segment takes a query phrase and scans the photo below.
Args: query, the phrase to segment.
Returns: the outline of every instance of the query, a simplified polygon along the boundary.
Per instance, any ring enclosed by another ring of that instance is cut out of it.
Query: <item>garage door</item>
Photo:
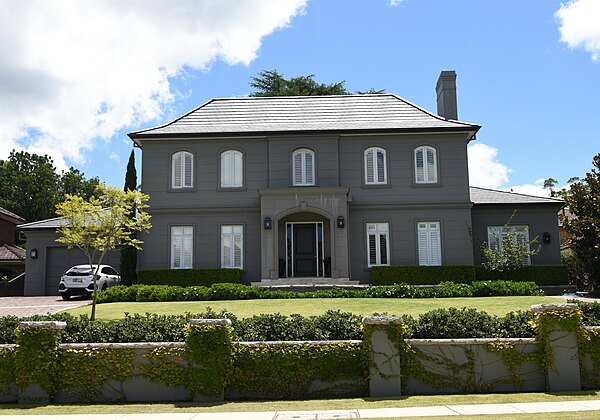
[[[48,247],[46,251],[46,261],[45,292],[46,295],[58,295],[58,286],[60,281],[60,277],[72,266],[87,263],[86,258],[81,250],[75,249],[70,250],[65,247]],[[120,253],[117,251],[112,251],[107,254],[104,259],[103,264],[111,265],[119,272],[119,267]]]

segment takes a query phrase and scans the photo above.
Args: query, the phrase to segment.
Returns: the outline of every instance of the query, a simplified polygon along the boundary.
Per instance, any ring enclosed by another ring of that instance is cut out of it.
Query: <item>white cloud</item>
[[[497,156],[498,152],[497,148],[481,143],[467,147],[468,156],[470,185],[473,186],[496,189],[507,183],[509,179],[508,175],[511,171],[507,166],[498,161]]]
[[[120,129],[156,119],[178,94],[172,90],[169,79],[182,74],[185,68],[208,69],[214,60],[221,59],[230,64],[248,64],[255,58],[263,37],[277,29],[287,26],[292,18],[303,11],[307,0],[193,0],[151,1],[94,0],[84,1],[56,0],[32,0],[24,1],[0,0],[0,132],[0,158],[5,158],[13,148],[52,155],[58,168],[65,167],[63,156],[78,161],[84,160],[84,150],[93,148],[98,140],[108,139]]]
[[[560,8],[555,14],[560,22],[561,41],[565,42],[570,48],[576,48],[581,47],[592,55],[592,59],[596,61],[600,60],[600,1],[596,0],[572,0],[565,4],[561,4]]]
[[[389,0],[388,5],[394,7],[392,6],[397,6],[404,2],[406,0]]]
[[[550,192],[548,189],[544,189],[543,186],[545,180],[542,177],[534,182],[534,184],[515,185],[509,188],[504,188],[504,190],[511,191],[517,193],[536,196],[545,197],[550,196]],[[560,187],[557,187],[556,190],[560,190]]]

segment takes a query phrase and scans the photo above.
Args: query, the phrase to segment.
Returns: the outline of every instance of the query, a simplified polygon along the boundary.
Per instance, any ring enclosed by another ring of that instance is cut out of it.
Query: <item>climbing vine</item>
[[[11,386],[15,381],[15,374],[14,361],[15,347],[4,347],[0,349],[0,394],[5,395],[9,393]]]
[[[188,382],[189,364],[185,357],[185,347],[170,347],[160,346],[143,355],[147,362],[140,366],[141,374],[154,382],[161,383],[168,386],[186,386]]]

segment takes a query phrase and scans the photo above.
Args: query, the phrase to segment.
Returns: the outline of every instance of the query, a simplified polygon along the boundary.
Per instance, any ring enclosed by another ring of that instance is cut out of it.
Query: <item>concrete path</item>
[[[63,310],[77,307],[89,304],[91,300],[77,300],[73,299],[69,301],[65,301],[59,296],[33,296],[29,297],[0,297],[0,316],[14,315],[21,317],[35,315],[45,315],[49,313],[54,313]]]
[[[399,408],[365,409],[290,412],[240,412],[218,413],[192,413],[138,414],[90,414],[70,415],[7,415],[1,416],[1,420],[25,420],[25,416],[27,420],[59,420],[63,419],[74,420],[303,420],[375,418],[390,417],[464,416],[478,415],[522,414],[587,411],[597,411],[600,418],[600,399],[596,400],[502,404],[439,406]]]

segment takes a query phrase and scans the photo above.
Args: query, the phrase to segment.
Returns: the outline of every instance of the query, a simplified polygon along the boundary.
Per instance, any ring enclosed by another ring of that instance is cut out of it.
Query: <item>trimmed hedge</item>
[[[237,284],[215,284],[210,287],[199,286],[185,287],[176,286],[152,285],[115,286],[99,293],[97,303],[119,302],[196,301],[266,299],[330,298],[432,298],[486,296],[533,296],[542,294],[534,282],[526,282],[488,281],[486,282],[475,282],[471,285],[446,282],[434,287],[416,287],[405,284],[396,284],[392,286],[374,286],[363,289],[355,290],[341,289],[337,288],[312,292],[299,292],[275,291],[259,287],[254,287]]]
[[[137,271],[138,284],[153,285],[190,286],[204,286],[208,287],[217,283],[241,283],[241,277],[242,271],[239,269],[217,268],[202,268],[198,269],[141,269]]]
[[[377,266],[371,268],[371,277],[373,285],[390,285],[399,283],[403,283],[411,285],[436,285],[445,282],[449,282],[469,284],[475,280],[475,266],[463,265],[449,265],[445,266]]]
[[[532,281],[540,286],[563,285],[569,284],[568,275],[568,268],[564,265],[533,265],[523,267],[519,269],[505,273],[499,273],[488,270],[481,266],[475,266],[476,280],[490,280],[499,279],[517,282],[527,282]]]
[[[500,273],[488,270],[481,266],[471,266],[467,265],[459,266],[448,265],[450,266],[379,266],[371,268],[372,285],[389,285],[403,283],[411,285],[436,285],[447,282],[470,284],[474,281],[502,280],[518,282],[535,282],[538,286],[563,285],[569,284],[567,267],[563,265],[539,265],[527,266],[511,272]]]

